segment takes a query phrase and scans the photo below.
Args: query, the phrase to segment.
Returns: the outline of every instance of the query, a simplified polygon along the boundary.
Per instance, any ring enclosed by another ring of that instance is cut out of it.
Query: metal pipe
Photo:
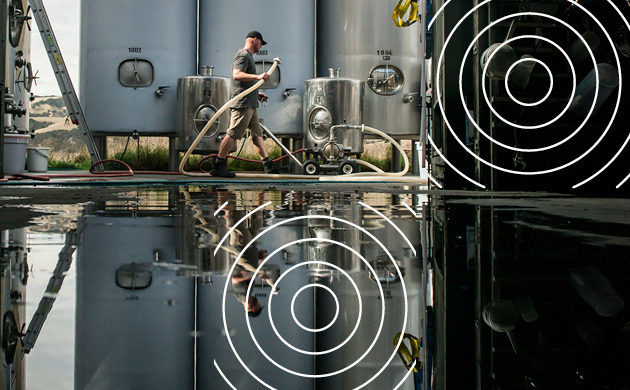
[[[420,45],[420,54],[422,55],[421,68],[420,94],[421,106],[420,139],[419,137],[421,155],[420,153],[420,167],[425,169],[426,151],[427,126],[426,124],[427,120],[426,109],[427,111],[426,98],[427,83],[426,76],[426,32],[429,21],[426,20],[427,12],[426,0],[421,0],[420,3],[422,15],[422,23]]]
[[[5,99],[6,54],[8,31],[8,4],[7,0],[1,0],[0,5],[0,53],[3,53],[0,56],[0,122],[2,125],[0,131],[0,179],[4,178],[4,135]]]
[[[303,166],[302,162],[297,159],[292,153],[265,125],[261,124],[263,131],[267,133],[278,146],[287,154],[301,167]]]

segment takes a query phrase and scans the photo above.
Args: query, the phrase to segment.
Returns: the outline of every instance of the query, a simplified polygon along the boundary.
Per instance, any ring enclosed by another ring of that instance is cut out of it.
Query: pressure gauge
[[[388,65],[381,65],[372,69],[368,78],[368,85],[374,92],[380,95],[393,95],[399,92],[403,88],[404,79],[402,71],[394,66]]]
[[[197,110],[193,119],[194,123],[194,128],[199,135],[203,129],[208,122],[215,114],[217,110],[214,106],[210,105],[201,105]],[[218,120],[213,123],[211,127],[206,133],[203,137],[211,137],[215,135],[218,130],[219,126],[219,122]]]
[[[319,106],[314,108],[311,112],[309,116],[309,130],[312,137],[317,140],[321,140],[326,138],[329,136],[332,125],[332,117],[329,111],[324,107]]]
[[[153,82],[153,78],[154,72],[152,62],[135,58],[123,61],[119,66],[119,81],[123,86],[135,88],[142,87],[149,87]]]

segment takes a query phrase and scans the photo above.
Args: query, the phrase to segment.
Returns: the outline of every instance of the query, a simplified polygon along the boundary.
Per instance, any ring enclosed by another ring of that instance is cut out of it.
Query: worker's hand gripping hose
[[[185,171],[185,166],[190,156],[201,140],[213,124],[225,110],[231,106],[235,102],[244,96],[259,88],[266,80],[261,79],[253,86],[231,99],[220,108],[207,123],[189,148],[186,152],[181,161],[179,167],[179,172],[185,175],[192,176],[208,176],[204,173],[193,173]],[[274,58],[273,64],[266,73],[270,76],[274,71],[281,62],[281,58]]]

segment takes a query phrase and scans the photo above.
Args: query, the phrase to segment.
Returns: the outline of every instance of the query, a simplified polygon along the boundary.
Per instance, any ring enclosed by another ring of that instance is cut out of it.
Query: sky
[[[43,0],[51,25],[75,89],[79,94],[79,58],[80,14],[80,0]],[[35,21],[31,20],[32,45],[31,60],[34,72],[39,70],[37,84],[33,86],[32,91],[35,96],[61,95],[58,85],[44,47]]]

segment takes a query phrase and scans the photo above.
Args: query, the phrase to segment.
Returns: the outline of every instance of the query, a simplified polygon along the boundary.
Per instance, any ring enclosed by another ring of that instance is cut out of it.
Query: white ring
[[[348,224],[353,227],[358,229],[371,238],[383,249],[392,262],[402,280],[402,275],[400,270],[389,250],[373,235],[365,229],[349,221],[336,217],[321,215],[307,215],[290,218],[279,222],[256,235],[249,243],[247,243],[239,255],[239,259],[253,242],[268,231],[276,227],[296,220],[316,218],[326,219]],[[226,280],[222,302],[222,310],[223,322],[228,342],[236,358],[244,369],[255,379],[263,385],[269,388],[273,388],[253,373],[250,368],[246,365],[236,351],[227,327],[227,319],[225,311],[227,292],[229,282]],[[380,369],[369,379],[361,385],[355,388],[355,390],[361,389],[373,381],[379,375],[380,375],[397,355],[397,351],[402,342],[401,338],[388,359]],[[408,300],[406,288],[403,280],[402,286],[405,309],[402,329],[403,333],[407,325],[408,307]],[[333,373],[317,376],[318,377],[332,376],[347,370],[360,362],[367,353],[366,351],[356,362],[342,370]],[[253,338],[249,321],[245,314],[248,327]],[[235,262],[232,266],[229,273],[232,273],[237,263]],[[382,289],[379,283],[379,289],[382,295]],[[372,347],[378,337],[378,333],[375,340],[370,348]],[[247,290],[250,291],[251,283]],[[367,266],[371,269],[371,264]],[[381,330],[379,327],[379,335]],[[372,273],[375,273],[372,268]],[[288,371],[282,367],[283,370]]]
[[[533,58],[522,58],[518,60],[512,65],[508,69],[506,73],[505,82],[505,87],[508,95],[512,100],[520,105],[528,107],[532,107],[540,104],[548,98],[552,92],[554,82],[553,75],[549,67],[542,61],[538,59],[531,57]],[[536,102],[532,103],[528,103],[522,102],[514,97],[511,92],[509,86],[509,76],[511,72],[518,64],[523,62],[533,62],[541,64],[547,71],[549,75],[550,79],[550,85],[549,89],[547,93],[543,98]]]
[[[454,137],[456,142],[469,154],[474,158],[490,167],[504,172],[527,176],[540,175],[554,172],[568,167],[582,159],[598,145],[608,132],[616,115],[612,116],[611,120],[603,134],[600,137],[587,151],[570,162],[558,167],[542,171],[528,172],[510,170],[496,165],[487,161],[470,151],[456,135],[446,115],[441,98],[439,88],[437,90],[438,100],[444,121],[449,130]],[[455,25],[446,40],[447,45],[462,21],[462,20],[492,0],[486,0],[473,8]],[[436,73],[436,85],[439,85],[439,76],[445,50],[447,46],[446,44],[441,52]],[[619,72],[620,87],[618,93],[617,101],[615,109],[615,114],[618,110],[621,96],[621,72]],[[612,40],[597,18],[593,18],[604,31],[607,39],[613,48],[614,46]],[[618,55],[615,49],[613,51],[617,64],[617,68],[621,69]],[[537,16],[550,17],[549,15],[529,12],[523,14]],[[477,183],[463,174],[461,172],[457,171],[463,177],[472,182]],[[582,9],[585,8],[578,3],[570,0],[569,1]],[[599,91],[599,84],[596,87],[596,96]],[[585,12],[592,16],[586,9]],[[461,87],[461,75],[460,77],[460,89]],[[490,27],[489,25],[484,31]]]
[[[294,321],[298,326],[307,331],[315,333],[323,331],[331,327],[335,322],[339,314],[339,302],[337,297],[335,293],[328,287],[324,285],[317,283],[313,283],[302,287],[295,293],[292,299],[291,304],[291,311],[292,317]],[[324,289],[328,291],[333,297],[335,301],[336,307],[336,311],[334,317],[329,324],[324,327],[320,328],[309,328],[305,326],[299,321],[295,315],[294,309],[295,301],[298,295],[304,290],[310,287],[319,287]],[[271,318],[271,314],[269,314],[270,320]]]

